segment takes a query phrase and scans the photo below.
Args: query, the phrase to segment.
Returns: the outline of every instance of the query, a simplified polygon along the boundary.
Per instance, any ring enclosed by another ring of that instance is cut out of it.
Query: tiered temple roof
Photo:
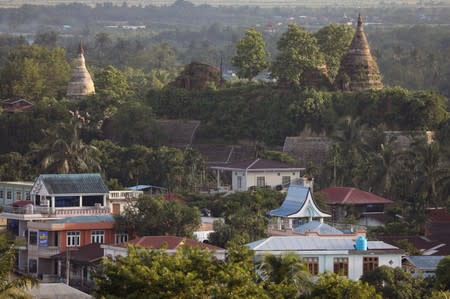
[[[67,94],[68,97],[74,98],[86,96],[95,93],[95,89],[93,81],[85,65],[84,50],[81,42],[80,41],[79,49],[79,53],[77,58],[75,62],[75,67],[72,76],[68,85]]]
[[[358,91],[372,89],[382,89],[383,85],[381,81],[381,76],[377,64],[371,54],[369,45],[363,28],[363,24],[361,16],[359,15],[358,20],[357,29],[347,53],[343,57],[339,71],[335,81],[336,88],[345,91]]]

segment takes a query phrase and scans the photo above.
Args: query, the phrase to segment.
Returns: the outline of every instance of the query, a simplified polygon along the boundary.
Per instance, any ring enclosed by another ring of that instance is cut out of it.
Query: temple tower
[[[355,34],[348,50],[342,59],[339,71],[334,84],[337,89],[344,91],[358,91],[372,89],[378,90],[383,88],[383,84],[381,81],[381,76],[377,64],[371,54],[370,49],[363,27],[361,15],[359,15],[358,18],[357,28]]]
[[[71,98],[77,98],[89,95],[91,94],[95,94],[95,90],[93,81],[85,65],[84,51],[81,40],[80,43],[78,56],[75,61],[75,65],[72,76],[68,85],[67,92],[67,96]]]

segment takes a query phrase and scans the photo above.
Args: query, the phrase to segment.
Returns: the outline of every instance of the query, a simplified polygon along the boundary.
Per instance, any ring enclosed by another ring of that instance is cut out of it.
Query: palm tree
[[[20,299],[25,298],[32,298],[27,294],[25,293],[23,289],[37,284],[36,280],[30,277],[23,276],[15,278],[12,278],[10,274],[14,268],[15,260],[15,246],[7,243],[7,241],[3,233],[0,237],[0,298],[16,298]]]
[[[261,276],[266,282],[269,287],[275,285],[283,285],[287,293],[289,292],[288,288],[292,287],[292,291],[296,292],[295,297],[297,297],[303,294],[309,293],[312,286],[311,276],[302,260],[295,253],[287,253],[289,254],[279,256],[271,255],[266,255],[260,265],[259,269]]]
[[[46,137],[40,145],[34,146],[32,153],[33,157],[40,162],[42,170],[49,172],[62,173],[75,173],[96,171],[100,171],[100,166],[96,158],[99,152],[97,148],[91,145],[85,144],[80,137],[79,133],[81,125],[76,121],[71,121],[67,123],[61,123],[54,128],[50,129],[44,131]]]
[[[440,204],[445,203],[447,199],[450,182],[450,170],[447,161],[445,161],[441,155],[440,146],[436,141],[430,144],[421,144],[415,147],[416,157],[418,162],[415,171],[415,178],[414,191],[418,194],[423,194],[426,199],[426,205],[427,209],[432,203],[436,207]]]

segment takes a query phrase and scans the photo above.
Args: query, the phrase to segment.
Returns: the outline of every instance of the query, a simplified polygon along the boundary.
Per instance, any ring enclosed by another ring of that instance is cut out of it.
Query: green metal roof
[[[116,221],[113,215],[96,215],[94,216],[83,216],[67,217],[60,219],[49,221],[47,222],[51,224],[74,223],[89,223],[110,222],[114,222]]]
[[[97,194],[108,193],[108,189],[103,180],[100,174],[94,174],[84,173],[82,174],[43,174],[39,176],[38,180],[42,180],[42,183],[50,194]]]

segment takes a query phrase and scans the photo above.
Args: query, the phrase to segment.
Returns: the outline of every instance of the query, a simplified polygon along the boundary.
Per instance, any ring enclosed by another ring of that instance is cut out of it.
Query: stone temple
[[[93,81],[85,65],[84,50],[81,41],[80,43],[78,56],[75,60],[75,65],[72,76],[68,85],[67,92],[67,96],[71,98],[77,98],[86,96],[91,94],[95,94],[95,89]]]
[[[343,91],[359,91],[373,89],[378,90],[383,88],[383,84],[381,81],[381,76],[376,62],[371,55],[370,49],[363,27],[362,17],[359,14],[356,32],[348,50],[341,61],[340,69],[334,83],[336,88]]]

